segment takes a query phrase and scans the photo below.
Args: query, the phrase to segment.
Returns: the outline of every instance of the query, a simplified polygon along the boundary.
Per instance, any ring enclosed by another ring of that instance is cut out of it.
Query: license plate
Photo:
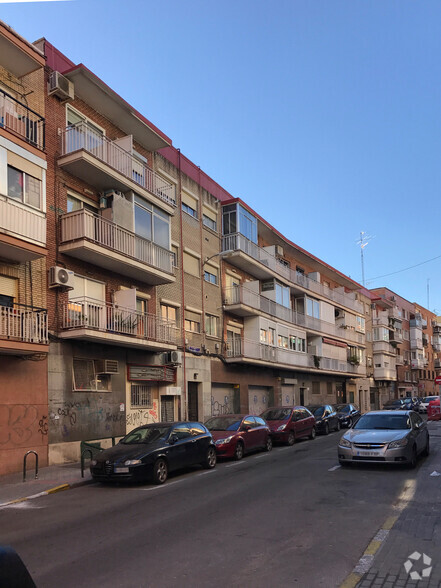
[[[374,457],[379,455],[381,454],[377,451],[358,451],[357,454],[359,456]]]
[[[129,467],[115,467],[114,470],[115,473],[129,473]]]

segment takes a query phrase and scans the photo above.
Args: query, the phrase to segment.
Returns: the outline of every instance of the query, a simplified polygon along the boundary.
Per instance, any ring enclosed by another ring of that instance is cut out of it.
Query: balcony
[[[373,341],[373,353],[384,353],[390,355],[396,355],[396,351],[395,350],[388,341]]]
[[[417,350],[417,349],[421,350],[423,349],[423,345],[422,338],[420,338],[416,339],[411,337],[410,342],[410,349],[413,350]]]
[[[401,344],[403,341],[403,336],[402,331],[398,331],[397,330],[390,332],[390,339],[391,343],[392,341],[397,344]]]
[[[336,325],[328,322],[299,313],[291,309],[277,303],[259,294],[252,291],[242,285],[231,288],[224,289],[223,299],[225,311],[238,316],[249,316],[258,315],[265,313],[273,317],[303,328],[309,331],[315,331],[325,335],[339,338],[347,341],[354,342],[365,345],[365,338],[364,334],[358,333],[354,330],[347,329],[343,329]]]
[[[424,367],[424,359],[422,358],[418,359],[411,359],[411,369],[423,369]]]
[[[363,310],[361,303],[354,299],[344,292],[337,289],[332,289],[284,265],[275,257],[263,248],[252,242],[239,233],[222,237],[222,246],[223,258],[233,265],[261,280],[274,277],[284,279],[303,291],[311,292],[345,307],[362,314]]]
[[[149,199],[157,199],[171,207],[170,212],[176,207],[175,190],[173,185],[168,182],[142,162],[120,146],[117,141],[112,141],[100,133],[93,127],[84,122],[68,127],[62,131],[62,154],[58,161],[59,166],[101,191],[116,189],[125,192],[132,190],[142,195],[143,190],[149,193]]]
[[[175,278],[173,270],[173,253],[135,234],[100,216],[84,209],[61,215],[61,239],[60,252],[107,269],[115,273],[124,275],[154,285],[174,282]]]
[[[0,194],[0,258],[20,263],[38,258],[46,255],[46,215],[42,212],[31,208],[11,198]]]
[[[437,358],[438,359],[434,359],[434,368],[436,369],[440,369],[441,367],[441,359]]]
[[[273,366],[277,366],[304,371],[312,371],[335,372],[351,374],[365,375],[366,370],[365,366],[358,366],[345,361],[324,357],[320,357],[319,365],[317,367],[314,355],[305,353],[300,353],[279,347],[272,346],[255,341],[246,339],[242,341],[238,339],[233,342],[228,341],[227,345],[225,361],[228,363],[251,363],[265,365],[269,363]]]
[[[393,381],[397,379],[396,369],[391,367],[384,367],[382,368],[374,368],[374,379],[379,380],[386,380]]]
[[[45,119],[9,94],[0,89],[0,127],[5,129],[24,140],[31,145],[41,150],[45,149]]]
[[[395,359],[396,365],[397,366],[403,366],[404,364],[404,360],[403,356],[399,355],[397,355]]]
[[[64,304],[62,308],[61,331],[58,336],[64,339],[77,339],[99,343],[151,350],[175,350],[178,343],[179,331],[175,324],[160,317],[85,297],[78,297]]]
[[[48,349],[48,334],[47,311],[43,309],[21,305],[15,305],[11,307],[0,306],[0,354],[27,355],[31,355],[37,353],[47,353]]]

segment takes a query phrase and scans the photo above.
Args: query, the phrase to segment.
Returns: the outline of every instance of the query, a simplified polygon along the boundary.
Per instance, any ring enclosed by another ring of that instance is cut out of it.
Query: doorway
[[[172,422],[175,420],[174,415],[174,396],[161,396],[161,422]]]
[[[305,406],[305,388],[301,387],[300,390],[300,404],[301,406]]]
[[[198,404],[198,390],[199,384],[196,382],[188,382],[188,419],[195,422],[199,421]]]

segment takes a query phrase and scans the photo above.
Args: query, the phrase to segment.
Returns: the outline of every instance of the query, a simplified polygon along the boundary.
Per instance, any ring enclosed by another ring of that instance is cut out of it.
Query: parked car
[[[347,431],[341,438],[338,445],[338,457],[340,464],[344,466],[352,463],[369,462],[399,464],[407,464],[415,468],[419,455],[429,455],[429,435],[427,426],[420,415],[413,411],[373,411],[362,415],[352,428]]]
[[[406,408],[403,399],[393,399],[395,400],[390,400],[385,402],[383,406],[383,410],[405,410]]]
[[[436,421],[441,420],[440,405],[440,401],[439,397],[435,397],[435,399],[430,402],[427,408],[428,421]]]
[[[307,437],[314,439],[316,435],[314,416],[304,406],[295,406],[293,407],[275,407],[269,408],[260,415],[268,424],[271,430],[273,441],[282,442],[292,446],[298,438]]]
[[[407,397],[403,398],[404,408],[407,410],[414,410],[415,412],[419,412],[419,406],[420,402],[417,398]]]
[[[439,397],[435,395],[431,396],[428,396],[423,398],[419,405],[419,412],[422,413],[427,413],[428,409],[429,403],[438,399]]]
[[[262,418],[258,416],[239,414],[225,415],[210,418],[205,424],[212,435],[215,442],[216,450],[218,456],[228,458],[242,459],[245,454],[254,450],[260,450],[271,451],[272,445],[271,431],[269,426]]]
[[[361,415],[360,411],[356,405],[352,404],[339,404],[334,406],[338,417],[340,421],[340,426],[348,428],[352,426],[354,422],[356,422]]]
[[[121,439],[118,444],[101,452],[91,463],[90,469],[92,477],[97,480],[106,481],[142,480],[151,477],[155,483],[160,484],[165,483],[169,472],[197,464],[200,464],[209,469],[214,468],[216,464],[216,454],[215,445],[211,434],[203,424],[194,422],[175,422],[173,423],[157,423],[138,427]]]
[[[305,407],[312,413],[315,418],[316,422],[316,432],[327,435],[331,431],[340,431],[340,421],[337,415],[335,408],[331,405],[310,405]]]

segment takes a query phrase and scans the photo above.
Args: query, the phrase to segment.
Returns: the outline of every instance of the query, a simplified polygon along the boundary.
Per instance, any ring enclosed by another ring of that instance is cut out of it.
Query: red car
[[[428,407],[427,406],[428,421],[436,421],[441,419],[440,404],[440,400],[441,399],[437,398],[431,401],[430,400]]]
[[[235,414],[237,415],[225,415],[213,417],[204,424],[209,430],[215,442],[218,457],[234,458],[237,460],[241,460],[245,453],[256,450],[260,450],[271,451],[272,445],[271,431],[267,423],[259,416]]]
[[[261,417],[266,420],[270,427],[273,439],[275,441],[286,443],[292,446],[298,438],[307,437],[314,439],[316,435],[316,422],[314,417],[309,410],[302,406],[295,406],[293,407],[277,407],[269,408],[262,413]]]

